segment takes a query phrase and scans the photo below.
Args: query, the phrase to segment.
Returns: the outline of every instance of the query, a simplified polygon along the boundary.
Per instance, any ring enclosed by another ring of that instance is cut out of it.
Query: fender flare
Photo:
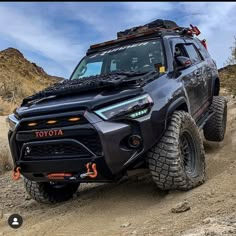
[[[187,112],[189,112],[190,111],[188,103],[186,99],[187,98],[181,97],[178,98],[170,104],[168,108],[167,109],[165,123],[165,129],[166,129],[168,122],[169,119],[175,110],[182,105],[185,105],[187,108]]]

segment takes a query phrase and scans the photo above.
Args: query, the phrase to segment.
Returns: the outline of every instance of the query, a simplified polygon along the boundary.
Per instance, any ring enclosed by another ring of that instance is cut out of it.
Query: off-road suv
[[[205,138],[212,141],[223,141],[226,126],[227,106],[226,100],[219,95],[220,82],[216,64],[207,51],[205,43],[196,37],[200,32],[197,27],[182,28],[170,21],[157,20],[146,25],[133,28],[118,33],[117,39],[92,46],[88,49],[86,56],[80,61],[69,80],[65,80],[24,99],[20,107],[8,117],[9,128],[9,142],[15,166],[13,176],[17,180],[21,173],[24,177],[25,187],[31,197],[40,202],[57,202],[69,199],[77,190],[80,183],[85,182],[114,182],[120,180],[128,170],[147,166],[159,189],[166,190],[174,189],[185,190],[191,189],[203,183],[205,179],[205,158],[203,144],[199,132],[202,127]]]

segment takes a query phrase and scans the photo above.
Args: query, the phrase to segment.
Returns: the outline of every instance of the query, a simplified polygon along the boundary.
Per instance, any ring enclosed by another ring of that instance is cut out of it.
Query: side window
[[[181,56],[188,57],[188,56],[185,50],[184,45],[183,43],[178,43],[180,44],[176,44],[174,47],[174,58],[178,58],[176,57]],[[180,66],[181,66],[181,63],[180,65],[178,60],[176,60],[177,65]]]
[[[193,62],[193,63],[197,63],[201,61],[202,60],[199,54],[193,44],[185,44],[184,46],[187,53],[189,57]]]
[[[186,42],[183,39],[179,38],[171,38],[169,41],[172,52],[174,57],[181,56],[187,56],[184,49],[183,44]]]

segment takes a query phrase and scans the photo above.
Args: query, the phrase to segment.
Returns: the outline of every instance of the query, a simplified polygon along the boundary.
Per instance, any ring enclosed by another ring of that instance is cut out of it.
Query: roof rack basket
[[[133,36],[139,34],[137,35],[144,34],[148,34],[148,33],[161,31],[164,33],[165,31],[169,33],[171,33],[185,34],[189,36],[198,35],[201,33],[197,26],[193,26],[191,23],[190,26],[192,28],[187,28],[178,26],[174,21],[157,19],[157,20],[151,22],[147,24],[139,26],[124,30],[124,31],[117,32],[117,38],[119,39],[125,37]]]

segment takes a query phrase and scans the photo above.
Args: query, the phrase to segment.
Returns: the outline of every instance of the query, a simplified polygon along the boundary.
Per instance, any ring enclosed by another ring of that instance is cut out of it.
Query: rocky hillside
[[[5,114],[11,112],[11,109],[18,104],[24,97],[32,94],[54,83],[62,80],[63,78],[58,77],[49,75],[40,67],[35,64],[35,63],[28,61],[20,51],[14,48],[8,48],[0,52],[0,109],[0,113]]]
[[[234,65],[229,65],[224,67],[220,69],[219,70],[221,85],[221,87],[226,89],[227,91],[227,93],[232,94],[235,96],[236,94],[236,64]]]

